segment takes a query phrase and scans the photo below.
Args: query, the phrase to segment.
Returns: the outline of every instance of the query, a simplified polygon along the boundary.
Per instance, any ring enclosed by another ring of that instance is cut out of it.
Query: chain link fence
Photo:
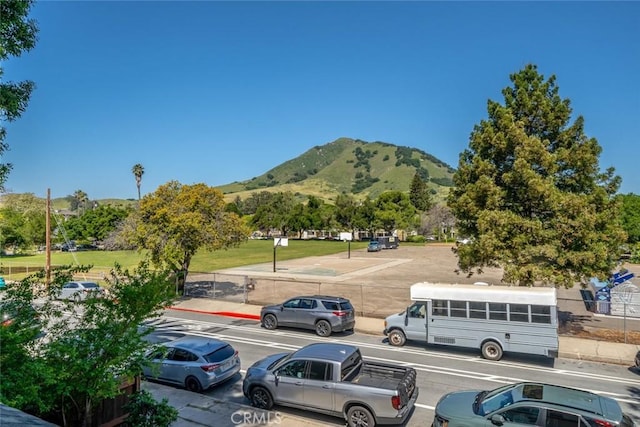
[[[339,296],[349,299],[358,315],[372,317],[383,318],[391,314],[403,311],[410,303],[409,287],[405,286],[369,286],[345,283],[336,283],[277,278],[250,278],[245,275],[237,275],[214,273],[192,273],[187,277],[184,296],[189,297],[196,297],[220,299],[228,301],[247,303],[258,305],[265,305],[281,303],[289,298],[302,295],[324,295]]]

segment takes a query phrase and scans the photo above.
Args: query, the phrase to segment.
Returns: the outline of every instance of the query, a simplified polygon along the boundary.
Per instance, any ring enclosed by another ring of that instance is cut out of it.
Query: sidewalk
[[[158,402],[166,398],[169,404],[179,411],[179,418],[170,427],[196,427],[200,426],[213,427],[259,426],[302,427],[316,427],[325,426],[325,424],[317,421],[277,411],[278,410],[267,411],[255,408],[250,406],[221,400],[201,394],[193,393],[183,389],[147,381],[142,381],[142,389],[150,392]],[[340,424],[340,419],[336,419]]]

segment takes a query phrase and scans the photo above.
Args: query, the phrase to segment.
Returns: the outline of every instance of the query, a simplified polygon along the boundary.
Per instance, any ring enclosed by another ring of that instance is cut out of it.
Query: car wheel
[[[198,393],[202,391],[202,387],[198,379],[192,376],[190,376],[186,378],[185,383],[185,388],[190,391]]]
[[[250,398],[252,406],[262,409],[266,410],[270,410],[273,406],[273,400],[268,390],[262,387],[257,386],[252,389],[250,394]]]
[[[390,345],[395,346],[403,346],[406,342],[406,337],[402,331],[395,329],[391,331],[390,331],[388,335],[388,340]]]
[[[266,329],[273,330],[277,328],[278,324],[278,322],[276,316],[272,314],[266,314],[263,319],[263,324]]]
[[[319,320],[316,324],[316,329],[315,327],[316,333],[317,335],[323,337],[327,337],[331,335],[332,329],[331,331],[331,326],[328,321],[324,320]]]
[[[482,355],[485,359],[490,360],[496,361],[502,359],[503,351],[500,345],[494,341],[486,341],[482,346]]]
[[[347,415],[347,423],[349,427],[375,427],[375,420],[373,416],[369,410],[361,406],[353,406],[348,410]]]

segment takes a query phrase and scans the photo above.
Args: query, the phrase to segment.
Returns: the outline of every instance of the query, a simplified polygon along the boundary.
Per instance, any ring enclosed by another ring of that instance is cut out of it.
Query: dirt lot
[[[370,253],[365,250],[351,251],[350,257],[346,252],[331,256],[315,257],[277,262],[275,274],[271,263],[226,270],[229,274],[244,275],[251,280],[252,287],[244,297],[252,304],[274,304],[296,295],[313,294],[340,295],[350,299],[360,315],[382,318],[405,309],[409,302],[409,286],[418,282],[466,283],[483,282],[500,285],[503,270],[494,268],[486,269],[482,274],[470,276],[457,272],[457,260],[449,245],[405,246],[399,248]],[[586,309],[578,288],[568,289],[558,289],[558,305],[561,321],[560,332],[564,334],[623,343],[625,328],[627,343],[640,344],[640,319],[628,319],[624,323],[622,319],[605,316],[595,316]],[[640,265],[624,265],[630,270],[640,277]]]

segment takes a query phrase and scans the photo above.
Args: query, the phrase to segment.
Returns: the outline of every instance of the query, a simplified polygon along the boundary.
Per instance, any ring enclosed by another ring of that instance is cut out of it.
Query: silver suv
[[[524,425],[554,427],[597,427],[601,426],[620,427],[635,427],[634,423],[629,416],[624,414],[616,400],[586,391],[549,384],[525,382],[504,386],[491,391],[463,391],[446,394],[438,402],[435,409],[435,417],[432,427],[483,426]]]
[[[355,326],[355,316],[354,309],[349,300],[341,297],[316,295],[312,296],[299,296],[290,299],[281,304],[266,306],[261,309],[261,323],[267,329],[275,329],[280,326],[284,326],[315,330],[316,334],[323,337],[330,336],[332,332],[352,331]]]

